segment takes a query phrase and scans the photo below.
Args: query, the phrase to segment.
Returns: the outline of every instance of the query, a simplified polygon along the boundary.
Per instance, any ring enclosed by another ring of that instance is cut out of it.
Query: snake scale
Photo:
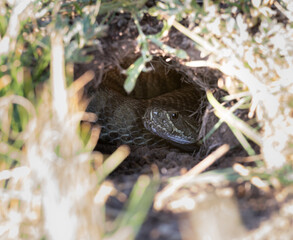
[[[116,89],[112,88],[107,85],[102,83],[92,97],[87,109],[88,112],[92,112],[96,114],[98,118],[97,123],[102,127],[100,137],[100,141],[111,144],[124,144],[140,146],[147,145],[161,145],[167,142],[180,148],[185,150],[194,149],[199,131],[199,121],[193,113],[197,110],[200,104],[198,91],[189,85],[165,93],[157,96],[146,99],[138,99],[123,94]]]

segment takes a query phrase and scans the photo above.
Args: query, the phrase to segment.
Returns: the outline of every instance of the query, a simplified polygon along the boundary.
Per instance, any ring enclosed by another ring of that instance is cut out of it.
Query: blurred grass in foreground
[[[130,196],[127,209],[108,228],[105,213],[105,203],[110,194],[115,194],[114,187],[104,180],[129,154],[129,147],[121,146],[103,163],[101,154],[93,151],[99,135],[99,129],[94,128],[90,133],[86,124],[80,125],[81,120],[94,121],[95,116],[85,113],[86,102],[81,102],[81,88],[93,78],[93,72],[88,72],[72,83],[72,62],[91,60],[82,54],[81,49],[86,45],[95,49],[99,38],[107,27],[90,21],[98,14],[100,3],[87,6],[86,2],[76,5],[72,0],[69,5],[51,1],[8,1],[0,3],[1,14],[0,21],[0,97],[1,134],[0,151],[1,163],[0,179],[2,186],[0,192],[0,202],[0,239],[116,239],[133,239],[141,226],[149,209],[158,181],[157,170],[154,170],[155,176],[154,180],[147,176],[140,176]],[[69,16],[76,13],[69,11],[79,6],[80,15],[87,13],[83,18],[75,17],[69,26]],[[92,161],[97,165],[97,171],[92,171]]]

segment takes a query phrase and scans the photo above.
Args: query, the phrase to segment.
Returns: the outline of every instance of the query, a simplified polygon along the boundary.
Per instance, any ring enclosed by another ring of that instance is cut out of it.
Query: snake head
[[[197,142],[197,138],[199,130],[198,125],[194,117],[186,112],[173,109],[169,109],[161,107],[156,107],[152,106],[147,108],[143,117],[143,123],[146,129],[158,136],[167,140],[172,143],[183,144],[181,145],[193,144]]]

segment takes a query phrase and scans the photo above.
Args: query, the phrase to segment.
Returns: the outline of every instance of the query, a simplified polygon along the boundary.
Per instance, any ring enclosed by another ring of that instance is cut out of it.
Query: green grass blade
[[[216,111],[215,114],[230,125],[236,128],[240,131],[250,139],[259,145],[263,144],[262,143],[262,140],[260,135],[251,127],[242,120],[233,115],[233,114],[226,109],[214,98],[213,94],[209,91],[207,93],[207,97],[212,106],[214,107]]]

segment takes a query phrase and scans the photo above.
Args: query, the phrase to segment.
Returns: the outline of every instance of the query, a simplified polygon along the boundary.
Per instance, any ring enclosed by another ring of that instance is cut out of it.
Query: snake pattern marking
[[[117,91],[105,85],[101,84],[98,89],[98,91],[94,93],[86,111],[95,113],[98,118],[97,123],[102,127],[100,136],[100,140],[106,143],[115,144],[125,144],[141,146],[146,145],[160,145],[167,141],[173,145],[186,150],[191,146],[196,144],[199,131],[199,123],[193,113],[199,108],[199,94],[194,88],[189,86],[182,88],[148,99],[137,99],[124,95]]]

